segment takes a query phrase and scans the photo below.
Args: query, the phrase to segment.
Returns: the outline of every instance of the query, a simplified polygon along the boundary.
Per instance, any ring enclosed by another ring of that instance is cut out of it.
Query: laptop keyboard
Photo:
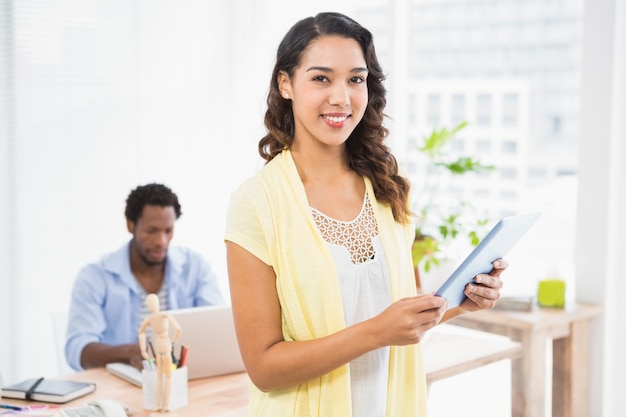
[[[61,409],[61,417],[101,417],[102,415],[95,407],[87,406],[83,406],[81,407],[77,407]]]

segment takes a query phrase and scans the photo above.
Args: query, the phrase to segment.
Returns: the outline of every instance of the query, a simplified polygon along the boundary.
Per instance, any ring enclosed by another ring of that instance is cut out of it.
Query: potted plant
[[[434,129],[417,149],[424,156],[427,164],[426,174],[420,190],[412,192],[417,198],[413,206],[417,216],[414,243],[412,249],[412,254],[417,286],[421,289],[422,285],[419,273],[421,268],[426,273],[439,266],[449,250],[461,239],[472,247],[479,243],[481,230],[489,220],[481,217],[471,203],[462,199],[447,205],[449,210],[443,210],[441,200],[450,194],[441,185],[444,179],[452,180],[456,177],[472,173],[483,173],[491,171],[496,167],[492,165],[486,165],[469,156],[451,156],[449,150],[450,142],[458,132],[467,127],[467,122],[463,121],[451,129],[444,128]]]

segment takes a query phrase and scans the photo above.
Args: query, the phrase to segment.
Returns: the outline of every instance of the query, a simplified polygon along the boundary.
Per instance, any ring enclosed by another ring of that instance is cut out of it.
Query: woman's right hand
[[[378,338],[380,346],[405,345],[418,343],[422,341],[426,332],[436,326],[441,320],[447,308],[447,301],[442,297],[429,294],[425,294],[401,299],[395,302],[377,316],[371,319],[374,325],[374,331]]]

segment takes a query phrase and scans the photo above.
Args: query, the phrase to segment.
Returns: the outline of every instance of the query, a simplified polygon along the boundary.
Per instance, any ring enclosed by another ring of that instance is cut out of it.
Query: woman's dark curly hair
[[[171,189],[161,184],[152,183],[140,186],[131,191],[126,201],[125,216],[131,222],[136,223],[142,214],[144,206],[149,205],[157,205],[163,207],[173,207],[177,220],[182,213],[177,195],[173,193]]]
[[[292,77],[296,68],[300,65],[301,57],[311,43],[322,36],[335,35],[356,40],[362,48],[369,74],[367,78],[368,102],[364,116],[346,142],[348,165],[352,170],[370,179],[377,199],[390,205],[395,219],[400,222],[406,222],[410,214],[407,203],[410,185],[406,179],[398,174],[397,161],[384,142],[388,134],[388,129],[383,126],[384,110],[386,103],[386,90],[383,84],[385,77],[376,55],[372,35],[369,31],[347,16],[337,13],[327,12],[300,20],[289,30],[278,47],[275,66],[272,73],[264,122],[268,132],[260,141],[258,145],[259,154],[267,163],[284,150],[290,148],[294,133],[294,118],[290,100],[283,99],[279,91],[278,76],[282,72]]]

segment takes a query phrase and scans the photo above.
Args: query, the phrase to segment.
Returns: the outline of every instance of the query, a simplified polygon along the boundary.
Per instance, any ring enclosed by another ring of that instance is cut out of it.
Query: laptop
[[[231,306],[206,306],[166,311],[179,323],[183,331],[180,338],[175,344],[173,353],[178,359],[181,346],[187,347],[186,364],[188,372],[188,379],[191,380],[232,373],[241,372],[245,370],[241,357],[235,333]],[[107,364],[106,368],[110,373],[138,386],[142,385],[141,371],[127,364],[121,363]],[[170,327],[171,337],[174,333]]]

